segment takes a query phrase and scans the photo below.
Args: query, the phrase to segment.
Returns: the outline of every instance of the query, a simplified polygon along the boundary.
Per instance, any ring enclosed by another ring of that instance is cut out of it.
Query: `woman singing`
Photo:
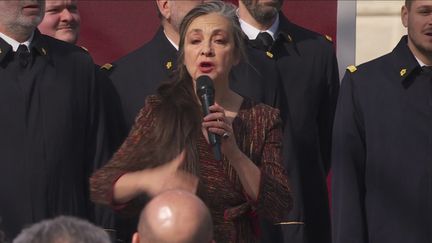
[[[293,204],[285,172],[281,163],[282,126],[278,110],[243,97],[232,91],[229,86],[229,74],[232,68],[245,57],[242,34],[236,14],[236,6],[217,1],[203,4],[190,11],[181,24],[178,71],[171,82],[160,87],[157,95],[148,97],[145,106],[140,112],[128,137],[109,163],[95,173],[91,179],[91,187],[92,197],[95,202],[109,205],[125,210],[135,209],[137,215],[142,206],[138,199],[140,195],[152,196],[168,188],[186,187],[191,174],[199,178],[197,194],[210,209],[214,224],[214,234],[216,242],[259,242],[254,223],[257,214],[275,223],[282,222]],[[196,80],[203,75],[207,75],[213,80],[215,92],[215,104],[210,107],[211,113],[203,117],[201,105],[195,91]],[[209,132],[221,136],[222,160],[216,160],[211,146],[208,141]]]

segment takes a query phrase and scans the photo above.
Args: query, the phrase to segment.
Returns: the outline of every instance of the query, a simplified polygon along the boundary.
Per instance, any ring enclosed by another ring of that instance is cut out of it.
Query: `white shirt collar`
[[[243,20],[239,17],[239,21],[242,29],[243,31],[248,37],[250,40],[256,39],[257,35],[262,31],[251,25]],[[270,28],[264,31],[270,34],[274,40],[276,39],[275,36],[276,33],[279,25],[279,15],[278,13],[274,22]]]
[[[166,34],[164,30],[164,34],[167,39],[173,46],[177,51],[179,50],[179,46],[172,41]]]
[[[428,66],[424,63],[419,59],[415,56],[414,56],[419,64],[421,66],[419,67]]]
[[[22,43],[21,43],[10,37],[0,32],[0,38],[1,38],[10,45],[11,45],[14,52],[16,52],[19,46],[20,45],[22,44],[27,46],[28,50],[30,50],[30,44],[33,39],[34,35],[34,31],[28,40]]]

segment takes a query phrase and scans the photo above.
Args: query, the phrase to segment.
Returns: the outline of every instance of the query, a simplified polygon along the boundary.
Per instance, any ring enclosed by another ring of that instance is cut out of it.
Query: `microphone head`
[[[208,94],[214,94],[214,88],[212,79],[208,76],[207,75],[203,75],[199,77],[198,77],[196,81],[196,91],[199,96],[200,96],[207,93]]]

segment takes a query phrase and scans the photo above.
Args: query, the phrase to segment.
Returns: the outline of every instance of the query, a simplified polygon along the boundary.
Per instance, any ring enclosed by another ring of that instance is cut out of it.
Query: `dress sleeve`
[[[90,179],[90,186],[91,200],[96,203],[113,206],[116,206],[113,202],[113,186],[121,176],[128,172],[134,171],[140,167],[133,158],[134,153],[139,143],[152,127],[154,127],[155,119],[153,114],[154,104],[149,97],[144,107],[141,109],[129,134],[121,146],[108,163],[93,174]]]
[[[260,166],[261,176],[259,192],[257,200],[255,204],[258,214],[262,215],[272,222],[277,223],[283,221],[286,216],[293,205],[292,200],[291,190],[290,190],[286,173],[282,164],[282,122],[278,112],[274,111],[270,117],[266,130],[264,145],[262,153],[262,158]]]

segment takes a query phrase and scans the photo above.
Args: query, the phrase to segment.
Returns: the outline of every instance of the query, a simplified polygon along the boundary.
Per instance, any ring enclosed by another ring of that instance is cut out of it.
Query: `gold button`
[[[166,68],[169,69],[173,68],[172,67],[172,62],[170,61],[169,60],[166,64]]]
[[[266,54],[268,57],[272,59],[274,56],[270,51],[267,51]]]

